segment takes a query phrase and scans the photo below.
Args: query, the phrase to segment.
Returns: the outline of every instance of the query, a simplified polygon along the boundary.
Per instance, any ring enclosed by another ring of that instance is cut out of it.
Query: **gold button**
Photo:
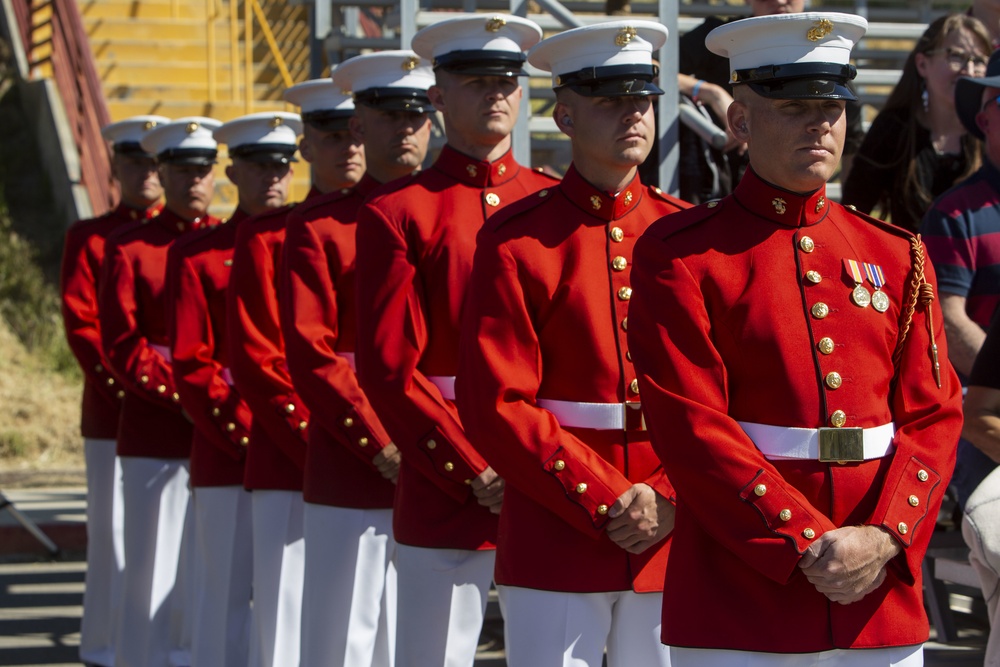
[[[791,519],[792,513],[790,509],[784,509],[780,511],[779,516],[780,520],[787,522]]]
[[[431,450],[435,449],[437,445],[436,441],[432,439],[431,439],[426,442],[426,447]]]
[[[919,506],[919,499],[918,497],[914,495],[910,495],[908,499],[908,503],[913,507],[915,507]]]
[[[834,350],[834,343],[831,337],[824,337],[818,342],[817,346],[819,350],[822,354],[827,355],[831,354]]]
[[[101,364],[97,364],[95,367],[95,372],[100,373],[102,373],[104,370],[102,365]]]
[[[298,425],[298,430],[302,431],[306,430],[308,426],[308,422],[306,421],[300,421]]]
[[[249,442],[249,438],[246,436],[242,436],[239,442],[243,447],[248,446]]]
[[[557,471],[562,471],[565,467],[565,462],[562,460],[556,460],[553,465],[553,468]]]
[[[445,471],[450,472],[454,470],[454,464],[450,462],[445,462],[444,467]]]
[[[576,487],[576,491],[578,494],[582,494],[586,492],[588,485],[585,483],[580,482]]]
[[[220,416],[221,412],[221,411],[218,407],[214,407],[212,411],[212,416],[216,417]]]
[[[818,319],[822,319],[826,317],[829,313],[829,307],[824,302],[818,302],[811,307],[811,312],[814,317]]]
[[[107,378],[106,383],[108,386],[112,386],[116,383],[115,382],[114,378],[108,377],[110,378]]]
[[[542,189],[544,190],[539,191],[538,195],[539,197],[543,197],[547,196],[548,192],[548,190],[546,189]]]
[[[622,329],[627,331],[628,329],[628,318],[626,317],[622,319],[621,325]]]
[[[470,177],[474,177],[477,175],[478,171],[476,165],[470,164],[468,164],[466,168],[468,173]]]
[[[929,478],[929,477],[928,473],[924,470],[922,470],[922,469],[918,471],[917,476],[918,480],[922,482],[926,482]]]
[[[908,527],[906,523],[904,522],[900,522],[897,527],[898,531],[901,535],[905,535],[908,531]]]
[[[225,428],[226,428],[227,432],[233,432],[237,429],[235,423],[229,423],[227,424]]]
[[[802,533],[803,537],[807,539],[813,539],[815,536],[815,532],[814,530],[810,528],[806,528]]]
[[[506,165],[502,163],[498,166],[497,171],[498,175],[502,176],[505,174],[506,170]]]
[[[285,408],[286,412],[290,414],[294,412],[296,408],[294,404],[290,403],[285,406]]]
[[[609,509],[609,507],[605,504],[600,504],[597,508],[597,510],[598,514],[602,515],[606,515]]]
[[[631,361],[632,359],[630,351],[626,351],[626,359],[627,361]]]
[[[639,387],[637,379],[634,379],[630,382],[629,387],[630,391],[634,394],[639,394]]]
[[[815,245],[812,239],[808,236],[804,236],[799,240],[799,245],[800,249],[804,252],[809,253],[813,252]]]
[[[627,266],[627,260],[622,256],[617,256],[611,261],[612,268],[616,271],[620,271],[624,270]]]
[[[837,409],[833,412],[830,417],[830,422],[833,426],[838,428],[843,427],[846,423],[846,413],[842,410]]]
[[[348,417],[344,419],[342,423],[345,428],[351,428],[353,425],[353,419],[350,417]]]
[[[485,198],[486,202],[489,206],[495,207],[500,204],[500,199],[498,195],[492,192],[487,194]]]
[[[624,234],[623,230],[619,227],[613,227],[610,231],[610,238],[615,242],[622,242],[624,238]]]
[[[140,377],[140,381],[143,385],[144,384],[148,383],[150,379],[148,375],[143,375]]]
[[[840,374],[836,371],[832,371],[826,375],[825,379],[825,383],[828,388],[834,390],[839,388],[842,384],[842,378]]]
[[[623,286],[618,290],[617,295],[620,300],[626,301],[630,300],[632,293],[632,288],[627,286]]]
[[[369,443],[369,439],[366,437],[363,437],[359,438],[358,443],[360,447],[366,447]]]
[[[754,487],[754,492],[759,498],[765,495],[767,491],[767,486],[763,484],[759,484]]]
[[[813,270],[811,270],[806,272],[805,276],[808,281],[814,284],[818,284],[822,281],[822,277],[820,273]]]
[[[119,390],[117,394],[117,396],[120,400],[121,399],[125,397],[125,394],[124,390]]]
[[[159,385],[157,388],[157,392],[161,394],[165,394],[168,388],[164,385]]]
[[[179,393],[175,392],[171,395],[171,399],[175,402],[179,402],[180,398]]]

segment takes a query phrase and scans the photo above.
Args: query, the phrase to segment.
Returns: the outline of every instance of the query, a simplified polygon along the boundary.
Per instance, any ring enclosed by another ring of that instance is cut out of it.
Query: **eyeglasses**
[[[952,70],[956,71],[960,71],[965,68],[967,64],[971,62],[974,71],[982,71],[986,69],[988,60],[987,56],[984,56],[977,53],[971,53],[949,48],[943,50],[939,49],[928,52],[929,55],[943,53]]]

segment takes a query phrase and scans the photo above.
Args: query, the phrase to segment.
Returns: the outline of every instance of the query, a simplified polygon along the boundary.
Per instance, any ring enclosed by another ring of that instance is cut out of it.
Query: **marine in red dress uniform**
[[[254,414],[243,484],[253,492],[252,501],[254,544],[254,640],[261,666],[299,664],[300,630],[303,591],[302,480],[309,414],[292,385],[284,357],[284,344],[279,325],[278,284],[286,217],[292,206],[286,206],[248,219],[237,232],[226,311],[231,366],[234,382]],[[353,150],[344,151],[342,146],[337,153],[355,168],[353,175],[360,179],[360,169]],[[296,134],[303,130],[298,115],[293,115]],[[308,198],[317,196],[318,177]],[[287,125],[293,114],[278,114]],[[349,183],[342,181],[325,187],[343,186]]]
[[[552,73],[558,101],[552,113],[561,130],[571,137],[574,161],[561,183],[513,204],[491,218],[479,236],[463,324],[458,380],[458,409],[472,443],[506,481],[497,545],[496,580],[504,613],[508,665],[601,665],[604,658],[619,665],[669,665],[668,651],[659,641],[659,608],[673,514],[673,490],[643,428],[639,398],[624,328],[631,290],[629,276],[634,242],[654,220],[690,206],[640,182],[637,168],[649,154],[656,131],[652,97],[664,92],[656,86],[652,54],[666,42],[667,29],[656,23],[631,20],[598,24],[564,32],[541,42],[528,54],[529,63]],[[629,628],[627,637],[613,628]]]
[[[145,224],[124,228],[108,237],[99,294],[102,345],[113,372],[126,388],[118,436],[118,454],[122,460],[124,491],[126,568],[121,632],[115,665],[165,667],[171,653],[182,656],[187,650],[181,629],[186,612],[183,592],[188,571],[183,539],[190,497],[188,467],[193,425],[183,414],[173,377],[169,343],[166,274],[167,251],[176,238],[219,222],[206,213],[215,187],[212,171],[217,146],[210,133],[221,123],[211,118],[189,117],[155,127],[142,138],[142,146],[157,157],[166,203],[162,213]]]
[[[719,28],[706,40],[710,49],[730,58],[737,94],[728,118],[739,139],[749,142],[751,168],[732,195],[655,223],[636,244],[629,335],[652,441],[677,492],[676,524],[664,588],[663,633],[675,665],[744,664],[750,650],[755,664],[785,664],[790,653],[799,664],[918,665],[929,630],[921,599],[921,564],[954,463],[954,447],[961,425],[961,387],[947,360],[941,311],[934,297],[934,275],[921,243],[909,233],[830,202],[824,187],[844,148],[844,99],[851,99],[849,50],[866,29],[863,18],[841,14],[811,13],[747,19]]]
[[[120,463],[115,454],[117,430],[124,391],[113,377],[101,346],[98,313],[98,284],[107,236],[120,227],[147,221],[160,213],[162,190],[156,170],[155,156],[145,152],[138,141],[147,131],[170,119],[160,116],[138,116],[111,124],[102,129],[102,135],[112,146],[111,165],[121,192],[121,201],[116,208],[99,217],[74,223],[67,231],[61,270],[62,315],[68,343],[84,374],[81,429],[84,441],[87,481],[87,569],[79,653],[82,661],[106,667],[114,665],[115,632],[120,621],[122,571],[124,567],[123,516]]]
[[[310,426],[304,473],[305,580],[310,582],[303,595],[302,665],[391,665],[395,631],[395,542],[392,536],[392,505],[400,456],[355,377],[355,235],[358,209],[365,198],[382,183],[409,175],[423,163],[430,134],[429,103],[425,92],[434,81],[430,66],[410,51],[383,51],[350,59],[336,67],[332,82],[286,92],[286,98],[295,96],[307,125],[315,109],[340,106],[353,95],[355,103],[338,117],[323,119],[325,131],[351,133],[365,144],[366,174],[354,188],[332,192],[303,203],[288,216],[279,302],[288,367],[297,391],[313,416]]]
[[[511,135],[521,93],[517,80],[524,59],[523,50],[537,42],[541,32],[535,24],[519,17],[482,15],[445,20],[422,30],[413,38],[413,51],[435,63],[436,84],[428,91],[431,102],[443,113],[448,142],[433,165],[413,177],[388,184],[370,197],[359,213],[357,243],[358,378],[403,457],[394,506],[393,526],[396,540],[399,595],[396,665],[472,664],[493,569],[496,516],[502,496],[502,482],[467,439],[453,403],[461,313],[478,231],[494,212],[554,182],[551,178],[518,164],[510,153]],[[463,618],[463,624],[450,623],[449,618]]]

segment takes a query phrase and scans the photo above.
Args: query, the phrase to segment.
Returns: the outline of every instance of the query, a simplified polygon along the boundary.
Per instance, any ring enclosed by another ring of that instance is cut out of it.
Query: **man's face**
[[[805,0],[747,0],[748,5],[751,7],[751,12],[753,16],[763,16],[788,13],[799,13],[804,12]]]
[[[241,208],[250,215],[257,215],[267,210],[281,207],[285,202],[292,176],[291,166],[287,163],[275,162],[256,162],[236,157],[226,171],[227,175],[237,188]]]
[[[421,165],[426,155],[430,137],[431,125],[429,114],[378,109],[358,104],[351,125],[357,139],[364,142],[369,168],[380,175],[389,176],[386,172],[413,171]]]
[[[572,138],[574,162],[585,162],[593,166],[604,165],[614,168],[639,166],[646,159],[652,147],[655,134],[655,118],[651,96],[587,97],[570,90],[564,90],[559,93],[559,101],[554,110],[554,117],[561,130]]]
[[[1000,93],[1000,88],[986,87],[983,93],[981,111],[977,114],[976,121],[983,133],[985,138],[984,146],[986,154],[992,164],[1000,166],[1000,106],[996,101]]]
[[[495,144],[510,135],[517,121],[522,92],[516,77],[467,75],[461,75],[443,71],[437,71],[437,84],[427,92],[435,107],[445,115],[450,132],[456,133],[468,143],[488,145]]]
[[[123,202],[130,206],[137,208],[144,208],[152,205],[160,199],[163,193],[155,159],[138,154],[122,154],[114,153],[112,160],[112,167],[114,175],[119,183]]]
[[[201,217],[206,213],[214,193],[214,174],[211,165],[194,165],[169,163],[159,165],[159,174],[164,193],[166,206],[181,217],[190,220]]]
[[[730,107],[729,118],[735,136],[748,144],[751,165],[758,175],[770,183],[794,192],[803,193],[818,189],[830,179],[841,158],[846,132],[845,100],[812,99],[796,100],[763,98],[747,88],[737,92],[738,100]]]
[[[312,165],[315,181],[322,191],[329,191],[354,185],[363,177],[366,167],[364,146],[354,138],[349,129],[324,131],[306,123],[303,133],[299,148],[301,156]]]

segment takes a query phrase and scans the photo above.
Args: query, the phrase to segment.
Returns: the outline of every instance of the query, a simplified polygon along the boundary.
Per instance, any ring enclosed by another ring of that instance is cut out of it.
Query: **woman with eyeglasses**
[[[916,233],[924,213],[935,197],[976,170],[981,165],[981,149],[978,141],[967,133],[955,111],[954,98],[955,83],[961,76],[982,76],[993,47],[989,34],[980,20],[964,14],[954,14],[938,18],[929,25],[906,60],[901,77],[882,110],[874,120],[857,154],[843,187],[842,202],[867,213],[877,208],[881,217]]]

